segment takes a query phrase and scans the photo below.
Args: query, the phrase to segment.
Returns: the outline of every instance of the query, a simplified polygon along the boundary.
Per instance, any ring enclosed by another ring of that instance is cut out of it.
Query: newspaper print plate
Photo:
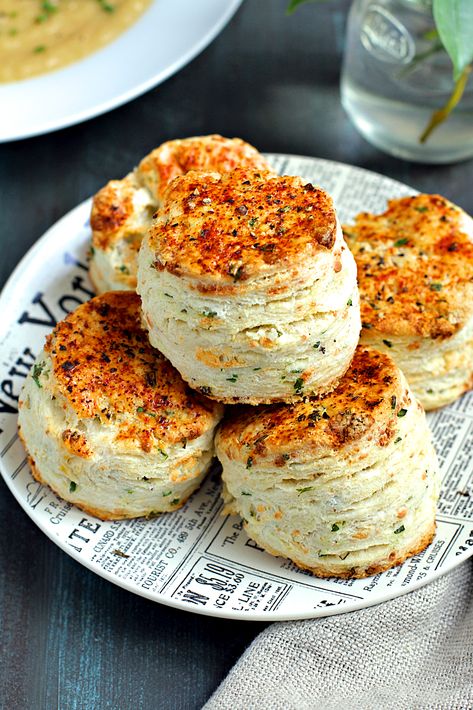
[[[71,211],[43,236],[17,267],[0,297],[4,325],[0,338],[0,468],[6,483],[20,504],[45,534],[82,565],[120,586],[155,601],[197,613],[223,617],[271,621],[319,617],[359,609],[404,594],[445,573],[473,553],[473,473],[473,392],[452,405],[429,415],[443,475],[436,539],[424,552],[406,561],[402,566],[363,580],[320,580],[294,566],[289,560],[271,557],[248,538],[238,517],[222,517],[218,466],[182,509],[155,519],[106,522],[95,519],[62,500],[32,478],[16,430],[17,400],[23,380],[46,336],[58,320],[94,294],[88,278],[86,257],[90,233],[89,221],[90,200]],[[382,211],[387,198],[414,193],[413,189],[376,174],[350,166],[322,160],[274,154],[269,158],[278,172],[302,176],[325,188],[333,196],[342,222],[350,220],[360,209]]]

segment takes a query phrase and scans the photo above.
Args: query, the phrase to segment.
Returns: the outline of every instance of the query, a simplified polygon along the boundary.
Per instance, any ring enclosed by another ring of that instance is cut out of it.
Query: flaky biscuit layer
[[[169,186],[166,199],[153,228],[142,244],[139,257],[138,290],[142,298],[143,317],[152,344],[167,356],[191,386],[220,401],[230,403],[244,402],[254,404],[276,401],[295,401],[306,395],[330,391],[347,369],[358,341],[360,325],[355,262],[346,246],[329,195],[297,178],[236,170],[224,176],[192,173],[177,179]]]
[[[389,201],[387,210],[379,215],[360,213],[353,224],[344,227],[345,236],[357,262],[363,328],[361,342],[389,353],[405,373],[414,392],[426,409],[432,409],[452,402],[473,384],[473,220],[459,208],[441,196],[423,194]]]
[[[321,398],[306,400],[291,406],[281,404],[253,409],[244,407],[228,412],[217,433],[216,450],[223,467],[226,512],[240,514],[249,535],[271,553],[285,556],[319,576],[364,577],[397,564],[430,542],[435,525],[435,512],[439,489],[439,468],[423,409],[412,396],[404,376],[391,359],[380,353],[359,347],[349,370],[335,391]]]
[[[81,306],[56,326],[26,380],[20,399],[19,425],[22,439],[34,465],[34,475],[65,499],[104,518],[126,518],[172,510],[180,506],[199,485],[212,462],[214,429],[223,412],[220,406],[192,392],[167,360],[150,346],[140,324],[139,298],[130,292],[113,292],[98,297]]]

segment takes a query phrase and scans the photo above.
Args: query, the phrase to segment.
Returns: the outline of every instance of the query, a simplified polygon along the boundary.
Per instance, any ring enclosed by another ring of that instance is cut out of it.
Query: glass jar
[[[423,144],[420,139],[434,112],[445,105],[453,90],[452,63],[438,39],[432,15],[431,0],[354,0],[349,14],[341,84],[342,104],[361,135],[377,147],[395,156],[418,162],[439,163],[459,161],[473,156],[473,77],[471,77],[460,102],[444,123],[437,127]]]

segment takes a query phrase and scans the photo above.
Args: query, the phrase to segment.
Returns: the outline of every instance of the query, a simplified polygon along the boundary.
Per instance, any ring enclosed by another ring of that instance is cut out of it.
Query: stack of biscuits
[[[458,208],[440,197],[423,195],[391,201],[384,215],[363,214],[342,230],[329,194],[301,178],[275,175],[259,152],[241,140],[210,136],[166,142],[146,157],[132,174],[108,184],[95,196],[92,211],[91,276],[99,294],[56,326],[27,379],[20,401],[19,427],[35,478],[50,485],[59,495],[104,520],[148,516],[178,509],[200,485],[216,453],[222,465],[224,511],[242,516],[247,533],[268,552],[286,557],[318,576],[364,577],[387,569],[424,549],[434,536],[440,472],[423,410],[449,403],[470,387],[473,375],[473,333],[469,305],[473,279],[472,221]]]

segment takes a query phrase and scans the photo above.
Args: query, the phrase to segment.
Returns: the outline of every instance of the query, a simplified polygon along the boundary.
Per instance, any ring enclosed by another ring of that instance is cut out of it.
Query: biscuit
[[[143,312],[151,343],[167,356],[189,384],[209,396],[223,402],[256,404],[277,401],[295,401],[305,395],[322,393],[332,389],[348,367],[359,338],[360,323],[355,262],[344,241],[331,198],[323,191],[297,177],[277,176],[269,172],[238,169],[226,174],[188,172],[170,183],[155,222],[142,244],[139,256],[138,291],[141,295]]]
[[[359,346],[351,366],[335,391],[319,399],[309,398],[293,405],[274,405],[257,408],[240,407],[229,410],[216,435],[216,453],[222,464],[225,488],[226,512],[240,515],[249,536],[271,554],[284,556],[318,576],[364,577],[386,570],[425,548],[433,538],[439,485],[438,464],[423,409],[413,397],[403,374],[388,355]]]
[[[150,515],[179,508],[200,484],[212,461],[214,430],[222,414],[222,407],[190,390],[170,363],[148,344],[146,332],[141,328],[139,297],[130,292],[110,292],[83,304],[56,326],[26,380],[20,399],[19,422],[20,434],[29,455],[34,477],[52,488],[57,494],[93,515],[107,520]]]
[[[353,226],[344,226],[347,242],[357,262],[362,322],[361,342],[390,354],[405,374],[416,396],[427,410],[451,403],[472,386],[473,378],[473,220],[460,209],[441,196],[421,194],[389,201],[387,210],[379,215],[364,213],[358,215]]]
[[[151,223],[153,213],[161,203],[164,189],[170,180],[190,170],[217,170],[221,172],[231,171],[238,166],[260,169],[269,169],[265,159],[253,146],[238,138],[230,139],[217,135],[211,135],[169,141],[161,145],[144,158],[136,169],[121,180],[112,180],[95,195],[91,213],[92,245],[90,263],[90,276],[98,294],[109,290],[136,289],[136,259],[141,241]]]

